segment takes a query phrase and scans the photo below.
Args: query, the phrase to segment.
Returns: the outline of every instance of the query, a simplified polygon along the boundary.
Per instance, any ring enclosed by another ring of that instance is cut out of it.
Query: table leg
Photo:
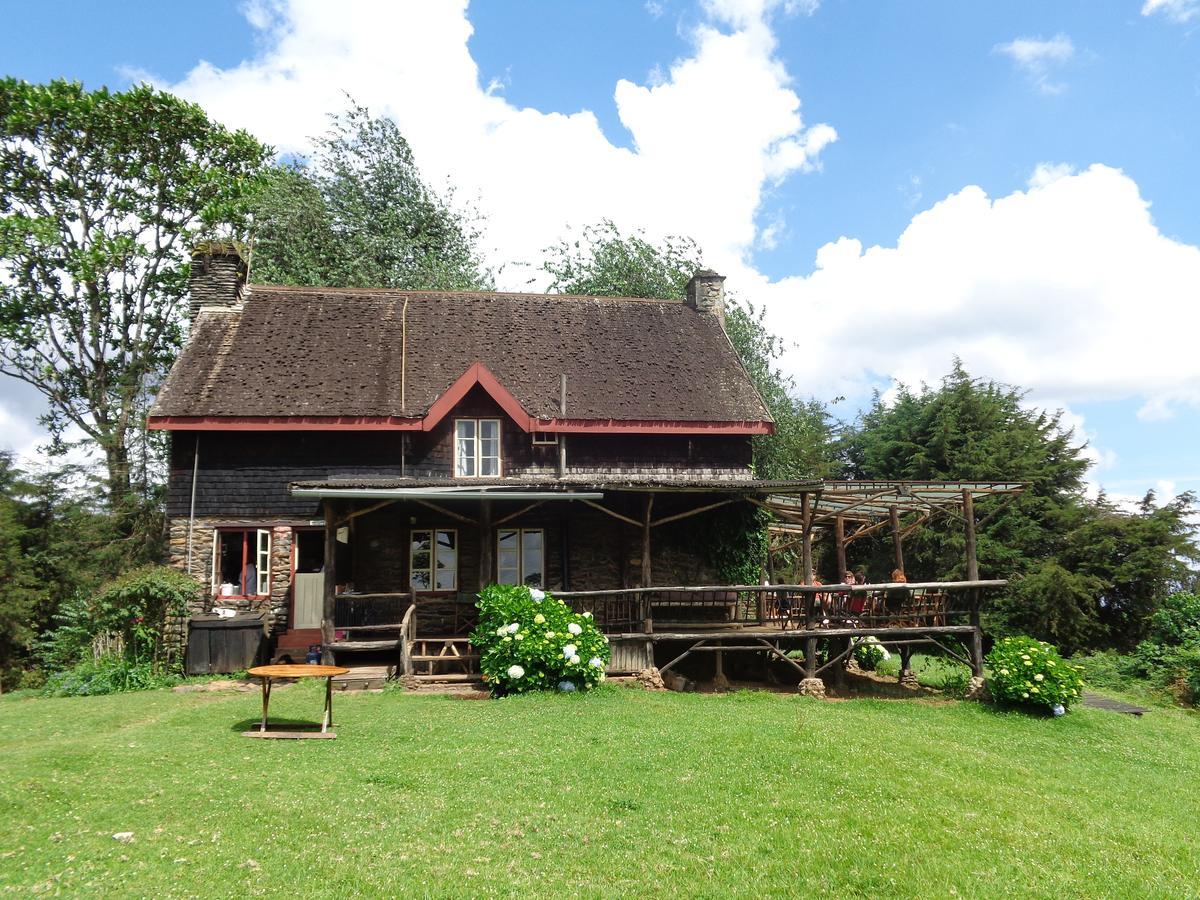
[[[329,727],[332,727],[332,676],[327,678],[325,705],[321,732],[326,733]]]
[[[264,677],[262,681],[262,717],[260,725],[260,733],[264,733],[267,729],[271,681],[270,677]]]

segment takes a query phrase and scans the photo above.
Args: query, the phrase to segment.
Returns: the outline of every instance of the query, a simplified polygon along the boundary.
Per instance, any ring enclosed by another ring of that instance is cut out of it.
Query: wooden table
[[[248,670],[248,675],[262,679],[262,717],[259,729],[243,732],[244,736],[267,738],[336,738],[336,734],[329,730],[332,726],[332,681],[335,676],[349,673],[347,668],[327,665],[282,664],[261,666]],[[268,712],[272,679],[312,678],[310,677],[326,677],[326,685],[324,710],[320,731],[268,731]]]

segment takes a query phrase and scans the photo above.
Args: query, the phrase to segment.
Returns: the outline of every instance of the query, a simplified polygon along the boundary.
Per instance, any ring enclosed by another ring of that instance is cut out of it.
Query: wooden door
[[[320,628],[323,610],[324,573],[296,573],[294,587],[295,594],[294,603],[295,622],[291,626],[295,629]]]

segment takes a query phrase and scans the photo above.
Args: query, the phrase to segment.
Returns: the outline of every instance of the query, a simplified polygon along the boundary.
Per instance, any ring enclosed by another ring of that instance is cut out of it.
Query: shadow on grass
[[[267,731],[319,731],[321,726],[319,721],[278,718],[272,716],[269,721]],[[259,730],[262,719],[257,717],[241,720],[231,725],[230,730],[239,733],[252,730]]]

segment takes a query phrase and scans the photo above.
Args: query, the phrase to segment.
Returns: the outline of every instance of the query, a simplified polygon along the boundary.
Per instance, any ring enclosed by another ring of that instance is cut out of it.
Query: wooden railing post
[[[322,652],[322,663],[326,665],[334,665],[334,655],[330,646],[334,640],[335,599],[337,578],[336,565],[337,536],[336,507],[335,502],[326,498],[323,502],[324,524],[324,569],[323,602],[321,632]]]

